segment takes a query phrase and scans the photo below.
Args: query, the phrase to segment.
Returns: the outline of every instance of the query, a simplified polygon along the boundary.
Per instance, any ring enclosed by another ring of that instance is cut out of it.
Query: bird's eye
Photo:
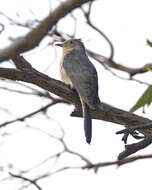
[[[74,43],[71,41],[68,43],[71,45]]]

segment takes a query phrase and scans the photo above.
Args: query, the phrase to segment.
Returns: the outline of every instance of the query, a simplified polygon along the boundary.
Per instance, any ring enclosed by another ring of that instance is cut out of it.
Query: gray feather
[[[82,108],[84,120],[84,129],[86,140],[86,141],[89,145],[91,143],[92,133],[92,122],[90,110],[87,104],[83,102],[82,103]]]
[[[74,52],[65,56],[63,63],[63,66],[66,71],[66,72],[73,84],[73,85],[82,99],[90,108],[94,109],[95,107],[100,101],[98,97],[98,81],[97,74],[96,70],[93,65],[85,54],[78,54],[75,52]],[[75,57],[75,59],[72,58]]]

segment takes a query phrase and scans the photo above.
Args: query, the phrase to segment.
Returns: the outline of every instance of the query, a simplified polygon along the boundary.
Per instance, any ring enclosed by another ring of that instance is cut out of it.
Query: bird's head
[[[85,49],[83,44],[81,40],[82,39],[69,39],[71,40],[67,40],[62,43],[60,43],[54,44],[63,48],[63,51],[64,55],[69,53],[73,51],[84,51]]]

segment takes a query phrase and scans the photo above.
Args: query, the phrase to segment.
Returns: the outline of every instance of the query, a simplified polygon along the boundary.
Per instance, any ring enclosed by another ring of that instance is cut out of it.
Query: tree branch
[[[38,190],[42,190],[42,188],[37,184],[36,180],[32,180],[28,178],[24,177],[20,175],[12,174],[14,173],[9,172],[9,175],[15,178],[21,179],[21,180],[29,182],[29,183],[34,185]]]
[[[16,81],[21,81],[37,85],[41,88],[46,90],[56,95],[65,99],[76,106],[76,110],[72,113],[72,116],[75,116],[82,117],[81,106],[80,100],[75,92],[62,82],[51,78],[44,74],[39,72],[34,69],[30,69],[30,70],[26,69],[21,71],[21,70],[12,69],[4,68],[0,68],[0,77]],[[100,119],[106,121],[123,125],[127,128],[134,128],[134,126],[140,126],[142,127],[152,122],[152,120],[142,117],[126,111],[113,107],[105,103],[103,103],[103,109],[93,110],[92,111],[92,117],[95,119]],[[145,128],[138,131],[142,132],[145,135],[151,135],[152,133],[152,129],[145,129]]]
[[[87,51],[90,57],[91,57],[103,65],[105,64],[106,65],[109,67],[125,72],[129,74],[130,76],[131,77],[137,74],[141,74],[149,71],[152,70],[152,63],[145,64],[143,67],[138,68],[134,68],[128,67],[124,65],[117,63],[113,60],[106,58],[106,57],[96,53],[89,50]]]
[[[132,157],[126,158],[122,160],[110,161],[104,162],[93,164],[88,164],[82,168],[85,169],[93,169],[97,172],[99,169],[100,168],[104,167],[111,166],[115,165],[120,166],[131,163],[132,162],[139,160],[150,159],[152,158],[152,154],[148,154],[150,155],[140,155]]]
[[[89,4],[88,11],[85,11],[82,7],[81,9],[86,19],[88,25],[97,32],[106,40],[109,45],[110,49],[110,53],[109,60],[112,60],[114,56],[114,47],[111,41],[106,34],[97,27],[95,26],[91,20],[90,15],[91,15],[92,5],[93,5],[91,1]]]
[[[58,99],[54,100],[54,101],[50,103],[45,106],[38,109],[37,110],[30,113],[28,113],[28,114],[23,116],[10,121],[6,121],[6,122],[0,124],[0,128],[1,128],[7,125],[20,121],[24,121],[29,118],[32,117],[37,114],[41,112],[44,112],[45,111],[50,107],[58,103],[65,103],[65,101],[63,100],[58,100],[60,99],[56,100]]]
[[[51,30],[54,25],[62,18],[70,12],[75,9],[79,7],[85,3],[89,2],[90,0],[69,0],[71,1],[62,2],[60,6],[59,6],[52,12],[34,29],[30,31],[27,35],[14,39],[12,44],[3,49],[0,50],[0,62],[4,61],[5,60],[10,59],[14,57],[18,54],[22,53],[31,49],[32,49],[37,46],[42,39],[46,36],[49,30]]]

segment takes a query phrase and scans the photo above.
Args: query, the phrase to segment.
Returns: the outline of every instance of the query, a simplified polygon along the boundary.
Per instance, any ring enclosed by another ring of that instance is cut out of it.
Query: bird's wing
[[[98,103],[98,79],[96,70],[92,63],[91,63],[87,57],[88,56],[72,56],[64,59],[63,65],[66,72],[71,81],[72,81],[73,85],[77,91],[82,100],[92,108]]]

